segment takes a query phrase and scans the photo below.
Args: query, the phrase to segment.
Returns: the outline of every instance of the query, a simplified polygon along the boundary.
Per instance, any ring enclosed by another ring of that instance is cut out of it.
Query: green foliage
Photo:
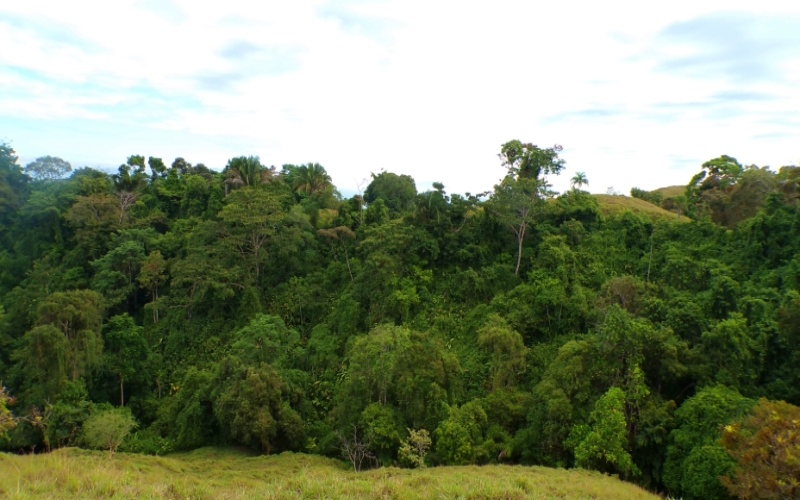
[[[701,348],[704,354],[703,358],[709,364],[703,368],[701,380],[707,383],[715,383],[749,390],[757,379],[761,372],[765,353],[766,339],[759,331],[748,326],[746,319],[736,312],[730,318],[720,322],[701,336]]]
[[[41,302],[38,308],[39,319],[37,323],[41,326],[51,326],[57,328],[67,340],[65,358],[71,380],[74,381],[99,365],[102,351],[102,339],[100,331],[103,309],[103,297],[94,291],[86,290],[72,290],[65,292],[57,292],[50,295]]]
[[[360,425],[364,430],[364,436],[369,445],[369,449],[373,452],[379,463],[387,465],[392,463],[401,441],[400,435],[402,428],[399,424],[399,418],[395,411],[389,406],[378,403],[370,403],[362,412],[360,418]]]
[[[460,465],[489,460],[482,446],[484,441],[488,422],[486,414],[482,407],[474,401],[459,407],[451,407],[449,417],[441,423],[435,432],[435,449],[436,459],[440,464]]]
[[[126,314],[112,317],[104,326],[103,331],[104,335],[105,359],[106,369],[115,375],[119,383],[120,398],[118,403],[123,407],[126,401],[125,397],[124,386],[126,382],[131,383],[147,380],[148,376],[148,365],[149,347],[144,337],[144,329],[136,325],[132,318]]]
[[[39,158],[25,166],[25,173],[35,179],[47,181],[61,178],[72,171],[72,167],[70,163],[58,157],[47,156],[39,157]]]
[[[484,326],[478,332],[478,341],[480,346],[490,352],[492,369],[490,385],[493,390],[497,390],[515,386],[526,369],[526,361],[527,349],[523,343],[522,337],[509,326],[500,316],[495,314],[490,316]]]
[[[234,340],[231,346],[231,354],[243,363],[250,365],[267,364],[277,367],[290,367],[299,359],[303,357],[303,352],[300,346],[300,337],[297,332],[286,327],[283,320],[275,316],[261,314],[252,319],[249,323],[234,334]]]
[[[717,499],[724,500],[730,497],[720,481],[721,477],[726,475],[732,470],[734,462],[721,446],[715,445],[704,445],[693,448],[684,462],[683,466],[684,470],[681,485],[684,497],[688,499]]]
[[[65,386],[69,376],[68,355],[69,345],[68,340],[58,328],[52,325],[41,325],[36,327],[25,333],[20,342],[20,347],[12,354],[12,359],[15,363],[12,375],[24,380],[25,394],[25,399],[30,403],[39,405],[57,396]]]
[[[19,400],[13,408],[18,423],[2,446],[14,451],[75,444],[87,419],[110,403],[125,405],[143,426],[121,445],[128,450],[156,454],[214,444],[236,445],[262,451],[304,450],[335,456],[342,451],[362,466],[389,464],[520,462],[568,467],[576,464],[634,477],[650,489],[688,497],[713,497],[723,491],[716,477],[730,465],[718,447],[719,428],[747,411],[753,402],[738,395],[767,396],[799,405],[800,240],[798,236],[800,167],[785,167],[778,173],[723,157],[707,162],[689,187],[632,193],[653,200],[663,194],[665,210],[637,198],[586,194],[586,173],[574,176],[571,190],[555,198],[548,179],[564,170],[559,150],[509,140],[499,151],[506,174],[490,194],[448,194],[441,183],[419,194],[412,178],[384,172],[373,176],[365,194],[343,201],[320,164],[285,165],[279,175],[255,157],[233,157],[222,174],[177,157],[170,168],[159,158],[132,154],[114,175],[83,167],[69,178],[43,164],[25,173],[9,145],[0,146],[0,377]],[[404,429],[429,429],[431,454],[422,459],[425,440]],[[520,486],[512,496],[530,495],[530,488]]]
[[[73,446],[78,443],[81,430],[86,420],[97,411],[97,407],[88,398],[88,392],[83,382],[69,382],[54,404],[46,404],[42,421],[40,426],[43,431],[43,439],[47,449],[68,446]]]
[[[425,458],[432,443],[430,436],[427,430],[423,429],[415,430],[407,428],[408,436],[401,445],[398,451],[398,458],[401,464],[407,467],[414,468],[422,468],[426,467]]]
[[[270,181],[273,176],[273,171],[267,168],[262,165],[258,156],[239,156],[229,160],[223,172],[225,179],[226,188],[235,189],[241,187],[253,187]]]
[[[8,406],[12,406],[15,403],[15,399],[8,393],[5,387],[0,386],[0,441],[7,439],[7,434],[17,426],[17,420],[11,412]]]
[[[744,414],[753,406],[754,401],[743,397],[736,391],[722,386],[710,386],[703,389],[683,403],[675,412],[676,428],[671,432],[664,465],[664,483],[674,494],[689,494],[685,487],[693,488],[693,491],[719,491],[719,481],[703,478],[699,463],[701,457],[708,454],[711,458],[720,456],[714,450],[698,451],[692,461],[688,460],[695,449],[706,446],[717,447],[721,427]],[[715,460],[714,470],[723,468],[723,461]],[[695,469],[688,475],[690,465]]]
[[[657,206],[661,206],[662,201],[662,197],[661,193],[652,191],[648,191],[633,187],[630,193],[632,197],[641,199],[650,203]]]
[[[413,178],[407,175],[400,175],[383,171],[378,174],[371,174],[372,180],[364,192],[364,199],[369,205],[381,199],[389,211],[389,216],[394,217],[398,216],[411,209],[417,194],[415,182]]]
[[[113,409],[111,410],[103,410],[90,417],[84,424],[82,434],[82,440],[88,447],[95,448],[108,449],[112,456],[125,438],[132,430],[136,428],[137,424],[130,412],[124,409]]]
[[[588,428],[581,426],[574,427],[570,440],[576,443],[574,451],[575,455],[576,465],[597,470],[619,472],[625,477],[640,474],[639,470],[633,462],[628,450],[627,427],[624,410],[625,394],[622,390],[616,387],[612,387],[597,401],[589,419],[590,424]]]
[[[179,385],[173,387],[174,393],[159,407],[159,418],[156,424],[174,443],[176,449],[192,449],[209,443],[211,439],[218,431],[213,415],[211,397],[213,374],[206,370],[199,370],[192,366],[183,377]]]
[[[270,453],[278,436],[283,384],[277,372],[268,365],[262,364],[256,367],[247,367],[238,365],[236,360],[229,358],[222,362],[216,383],[217,387],[213,402],[214,415],[224,432],[232,439],[247,446]]]
[[[129,434],[123,441],[119,448],[121,452],[161,456],[170,454],[174,452],[174,447],[171,441],[161,436],[155,431],[148,429],[138,430]]]

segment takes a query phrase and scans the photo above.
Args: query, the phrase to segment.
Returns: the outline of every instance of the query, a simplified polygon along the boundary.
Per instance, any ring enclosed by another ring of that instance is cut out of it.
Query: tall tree
[[[28,176],[24,174],[21,168],[17,162],[18,158],[15,153],[14,149],[8,144],[0,142],[0,237],[5,236],[12,225],[12,221],[16,218],[17,212],[24,203],[26,186],[29,180]]]
[[[230,195],[225,206],[219,213],[219,217],[223,224],[222,230],[223,234],[222,243],[240,257],[250,271],[251,278],[257,281],[265,260],[265,253],[268,243],[276,236],[278,222],[283,216],[276,196],[269,192],[250,187],[238,190]]]
[[[522,259],[523,243],[529,226],[540,216],[545,200],[554,194],[547,181],[547,175],[557,175],[564,169],[564,161],[557,156],[563,148],[559,145],[543,149],[529,143],[522,143],[516,139],[503,144],[499,155],[503,165],[507,170],[507,174],[495,188],[489,205],[501,223],[511,228],[517,240],[517,257],[515,274],[519,274]]]
[[[53,180],[61,178],[68,174],[72,171],[72,167],[70,163],[58,157],[46,156],[42,156],[25,166],[25,173],[38,180]]]
[[[389,172],[381,172],[378,174],[371,174],[372,180],[365,190],[364,199],[367,203],[372,203],[381,198],[389,210],[391,216],[396,217],[412,207],[417,194],[415,182],[413,178],[407,175],[400,175]]]
[[[262,165],[258,156],[239,156],[229,160],[223,172],[225,179],[225,186],[234,189],[241,187],[250,186],[250,187],[269,182],[272,178],[274,173],[273,170]]]
[[[70,376],[73,382],[99,363],[102,350],[102,340],[100,332],[103,310],[103,299],[101,295],[91,290],[73,290],[53,293],[44,299],[38,309],[39,317],[38,324],[42,326],[51,325],[57,328],[67,340],[69,348],[67,352],[67,365],[70,371]]]
[[[584,172],[577,172],[572,178],[570,182],[573,190],[581,190],[582,187],[589,184],[588,178]]]
[[[104,334],[105,360],[107,369],[117,377],[119,383],[120,407],[125,405],[125,383],[145,379],[148,353],[148,347],[143,335],[143,328],[136,325],[130,316],[123,314],[111,318],[103,328]]]
[[[298,191],[310,195],[323,191],[331,186],[331,177],[319,163],[308,163],[297,168],[293,181],[293,188]]]

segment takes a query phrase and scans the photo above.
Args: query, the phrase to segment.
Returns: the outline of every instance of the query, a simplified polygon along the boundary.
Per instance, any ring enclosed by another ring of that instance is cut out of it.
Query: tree
[[[800,408],[782,401],[770,401],[762,398],[747,417],[737,423],[725,426],[722,432],[722,445],[728,453],[737,463],[732,475],[723,477],[721,480],[730,494],[742,499],[763,498],[772,498],[779,499],[800,497],[800,415]]]
[[[124,385],[126,381],[130,381],[146,377],[146,366],[149,349],[143,334],[143,328],[136,325],[130,316],[125,314],[112,317],[104,327],[105,358],[107,369],[116,375],[119,381],[120,401],[120,407],[125,405],[125,396]]]
[[[95,258],[100,256],[106,249],[112,233],[122,227],[125,222],[125,217],[118,197],[108,193],[99,193],[86,196],[78,196],[75,202],[68,210],[64,217],[68,224],[75,232],[75,238],[88,258]]]
[[[706,162],[702,165],[702,170],[692,178],[686,188],[686,198],[695,216],[709,215],[713,221],[719,224],[728,224],[728,209],[731,199],[731,194],[734,188],[741,178],[744,169],[735,158],[725,155]]]
[[[348,434],[340,430],[337,434],[341,444],[341,452],[344,457],[348,459],[353,466],[354,471],[359,472],[362,468],[365,460],[375,463],[377,460],[370,448],[371,444],[368,439],[363,436],[363,430],[360,434],[357,424],[352,425],[353,433],[351,438],[348,431]]]
[[[471,401],[459,407],[451,406],[449,417],[440,424],[435,431],[436,443],[436,457],[439,462],[450,465],[464,465],[474,463],[484,458],[484,437],[488,424],[488,418],[482,407],[475,401]]]
[[[7,391],[6,388],[0,385],[0,441],[5,440],[9,431],[13,430],[17,424],[17,420],[10,411],[8,407],[14,404],[15,400]]]
[[[279,434],[284,428],[284,423],[296,416],[295,411],[282,401],[286,385],[275,368],[264,363],[253,366],[244,364],[235,357],[229,357],[222,361],[217,375],[213,406],[214,415],[220,427],[227,436],[239,443],[249,447],[262,450],[268,454],[275,448]]]
[[[590,426],[576,426],[570,439],[576,441],[575,452],[576,464],[581,467],[586,467],[603,471],[611,470],[619,472],[625,477],[641,473],[634,463],[628,450],[627,426],[624,408],[626,395],[619,387],[612,387],[596,402],[595,407],[590,416]]]
[[[354,240],[356,237],[355,233],[347,226],[339,226],[329,229],[319,229],[318,234],[323,237],[332,242],[337,241],[339,242],[344,253],[346,263],[351,280],[353,280],[353,276],[347,246],[347,240]]]
[[[233,189],[241,187],[251,187],[270,182],[274,173],[272,169],[267,168],[262,165],[258,156],[239,156],[229,160],[223,172],[225,179],[226,193],[229,187]]]
[[[491,352],[491,378],[490,382],[492,391],[515,386],[526,368],[526,357],[528,350],[525,346],[521,335],[512,329],[504,319],[496,314],[492,314],[487,320],[483,327],[478,331],[478,342],[481,347]]]
[[[18,348],[13,354],[14,369],[13,373],[18,374],[24,381],[26,389],[24,395],[27,402],[38,404],[42,404],[58,395],[63,389],[69,377],[68,356],[69,344],[67,339],[57,327],[48,324],[36,326],[24,334]]]
[[[557,156],[562,149],[560,145],[544,149],[531,144],[513,140],[502,145],[499,156],[508,173],[496,186],[489,205],[502,224],[510,227],[517,238],[517,258],[515,274],[519,274],[522,256],[523,244],[528,228],[541,214],[545,200],[553,195],[546,178],[549,174],[557,175],[564,169],[564,161]]]
[[[153,323],[158,325],[159,317],[159,288],[167,281],[166,273],[167,267],[166,262],[159,250],[155,250],[150,252],[141,264],[140,272],[136,278],[137,283],[148,291],[151,297],[151,301],[149,305],[152,310]]]
[[[38,423],[42,431],[45,444],[48,449],[55,447],[72,446],[76,444],[82,427],[85,422],[95,411],[95,405],[89,400],[86,387],[82,380],[74,382],[68,382],[63,390],[56,398],[54,403],[45,403],[41,422]]]
[[[0,237],[5,237],[12,226],[12,220],[16,219],[18,211],[25,201],[26,187],[29,180],[28,176],[24,174],[17,162],[18,158],[13,148],[7,144],[0,141]]]
[[[102,340],[100,332],[103,310],[103,299],[101,295],[91,290],[72,290],[70,291],[53,293],[44,299],[39,306],[38,311],[39,316],[38,325],[43,326],[51,325],[59,330],[68,342],[67,365],[71,373],[71,380],[76,380],[99,363],[102,350]]]
[[[257,281],[266,258],[265,251],[267,246],[276,235],[278,223],[283,217],[277,197],[271,193],[253,188],[244,188],[233,193],[226,199],[226,204],[220,212],[219,217],[223,224],[222,228],[223,236],[222,243],[240,257],[250,271],[251,279]]]
[[[309,163],[296,168],[293,178],[292,187],[299,192],[305,193],[310,196],[325,190],[332,186],[330,175],[326,171],[319,163]]]
[[[105,306],[110,309],[125,302],[136,290],[136,277],[145,254],[144,246],[140,241],[130,241],[118,242],[111,250],[102,257],[93,261],[92,265],[95,269],[95,274],[92,280],[92,285],[94,289],[103,294]]]
[[[570,182],[573,190],[579,191],[585,185],[589,184],[587,176],[584,172],[577,172],[572,178]]]
[[[369,402],[377,402],[381,404],[388,404],[391,390],[394,386],[395,376],[395,368],[400,354],[408,348],[411,342],[411,332],[406,328],[390,325],[382,325],[373,329],[369,334],[357,338],[353,343],[348,355],[349,365],[347,372],[347,384],[352,391],[349,395],[365,399]]]
[[[128,410],[120,408],[121,409],[102,410],[91,417],[83,424],[83,440],[86,445],[92,448],[97,448],[108,449],[111,456],[113,456],[119,446],[128,434],[138,426],[134,418]]]
[[[663,482],[670,492],[676,495],[686,495],[688,490],[710,492],[714,488],[689,470],[694,462],[696,468],[697,460],[688,460],[695,448],[706,446],[718,447],[721,427],[746,414],[755,402],[743,397],[737,391],[721,386],[711,386],[704,388],[683,403],[675,412],[676,426],[670,434],[664,463]],[[703,456],[719,456],[710,450],[705,450]],[[721,491],[718,479],[716,491]]]
[[[417,430],[407,429],[408,435],[407,439],[403,441],[398,451],[398,457],[402,465],[413,468],[424,468],[426,465],[425,458],[432,443],[430,436],[427,430],[423,429]]]
[[[395,217],[411,209],[417,194],[415,182],[413,178],[407,175],[400,175],[385,171],[378,174],[371,173],[372,180],[365,190],[364,199],[367,203],[373,203],[381,198],[389,210],[390,216]]]
[[[762,333],[747,324],[748,320],[739,313],[732,313],[729,318],[719,322],[712,328],[702,334],[700,349],[703,354],[702,358],[706,364],[700,368],[702,381],[713,382],[733,387],[748,388],[752,386],[761,374],[766,347],[766,339]]]
[[[28,164],[24,169],[25,173],[35,179],[45,181],[59,179],[72,171],[72,167],[70,163],[58,157],[47,156],[43,156]]]

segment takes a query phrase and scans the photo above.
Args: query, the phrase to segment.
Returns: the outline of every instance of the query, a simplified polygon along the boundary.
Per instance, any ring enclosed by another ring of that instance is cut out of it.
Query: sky
[[[545,147],[562,144],[566,169],[550,182],[563,192],[576,172],[585,172],[591,192],[629,193],[632,187],[648,189],[687,183],[705,161],[726,154],[746,165],[778,167],[800,163],[800,2],[716,0],[682,2],[562,1],[334,0],[258,1],[138,0],[70,1],[0,0],[0,140],[14,147],[23,165],[44,154],[61,157],[76,167],[115,168],[133,154],[160,157],[169,165],[176,156],[220,170],[232,156],[258,155],[266,166],[320,162],[344,195],[365,189],[372,174],[383,170],[413,176],[420,192],[441,181],[448,193],[487,192],[506,173],[497,156],[503,143],[515,139]]]

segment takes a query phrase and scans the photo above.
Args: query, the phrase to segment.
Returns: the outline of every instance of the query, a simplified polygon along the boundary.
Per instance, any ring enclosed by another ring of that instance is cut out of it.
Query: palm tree
[[[294,178],[293,187],[299,192],[303,192],[309,195],[325,190],[332,185],[332,180],[330,176],[322,166],[318,163],[309,163],[309,164],[298,167]]]
[[[589,183],[586,174],[583,172],[577,172],[571,180],[571,185],[574,190],[580,190],[584,186],[588,186]]]
[[[228,187],[236,188],[246,186],[253,186],[271,181],[273,174],[272,169],[267,168],[262,165],[258,156],[241,156],[230,159],[224,171],[225,178],[226,192]]]

